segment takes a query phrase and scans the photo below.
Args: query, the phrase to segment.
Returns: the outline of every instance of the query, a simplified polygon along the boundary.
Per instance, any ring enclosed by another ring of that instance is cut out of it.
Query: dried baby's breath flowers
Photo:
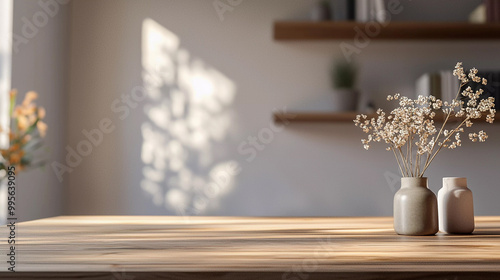
[[[486,122],[493,123],[495,116],[495,99],[491,97],[480,99],[484,91],[480,88],[474,91],[470,86],[463,89],[469,82],[477,83],[479,87],[487,84],[487,80],[476,75],[479,71],[473,67],[467,75],[465,72],[460,61],[455,67],[453,73],[460,81],[460,87],[455,99],[450,102],[441,100],[433,96],[419,96],[414,100],[398,94],[388,96],[386,100],[398,102],[399,106],[387,115],[383,110],[377,109],[377,117],[369,119],[365,114],[357,115],[353,123],[368,134],[367,138],[361,140],[364,148],[368,150],[371,142],[379,142],[383,141],[388,144],[387,150],[393,152],[395,156],[402,175],[406,177],[422,177],[432,161],[443,148],[454,149],[462,145],[460,132],[464,132],[464,127],[468,128],[472,126],[474,120],[486,115]],[[469,133],[469,139],[473,142],[484,142],[489,136],[482,130],[476,133]],[[441,112],[445,115],[443,123],[438,131],[435,125],[436,112]],[[458,124],[452,129],[444,129],[448,122],[453,116],[459,120]]]

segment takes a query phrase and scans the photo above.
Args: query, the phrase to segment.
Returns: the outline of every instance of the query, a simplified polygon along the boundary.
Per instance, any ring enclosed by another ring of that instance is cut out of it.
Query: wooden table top
[[[500,272],[500,217],[476,217],[476,231],[471,235],[447,235],[440,233],[435,236],[397,236],[392,227],[392,218],[386,217],[355,218],[299,217],[280,218],[268,217],[188,217],[166,216],[63,216],[20,223],[16,225],[16,272],[105,272],[119,275],[130,272],[168,273],[191,273],[195,275],[238,272],[266,272],[280,279],[314,279],[308,276],[332,273],[339,275],[368,272],[475,272]],[[5,238],[0,247],[4,256],[8,245]],[[0,233],[4,237],[9,235],[4,225]],[[8,268],[1,268],[0,275],[4,275]],[[141,277],[124,279],[146,279]]]

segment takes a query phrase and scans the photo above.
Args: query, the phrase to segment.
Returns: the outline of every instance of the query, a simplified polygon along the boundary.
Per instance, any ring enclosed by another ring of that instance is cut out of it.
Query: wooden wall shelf
[[[320,40],[343,39],[353,39],[359,29],[366,33],[365,28],[371,28],[367,30],[377,31],[374,26],[380,27],[380,33],[368,38],[378,40],[489,40],[500,39],[500,24],[491,23],[485,24],[474,24],[463,22],[391,22],[386,26],[382,26],[378,23],[363,23],[347,21],[345,22],[334,22],[330,21],[318,22],[279,21],[274,23],[274,40]]]
[[[273,118],[275,123],[300,122],[336,122],[340,123],[344,122],[348,123],[352,123],[358,113],[356,112],[302,112],[290,112],[288,113],[274,113]],[[369,117],[375,116],[375,114],[371,115],[370,113]]]
[[[278,112],[273,114],[273,119],[275,123],[353,123],[353,121],[360,112],[294,112],[282,113]],[[437,122],[443,122],[446,117],[442,114],[437,116],[433,119]],[[460,119],[453,117],[448,121],[452,122],[456,122],[460,120]],[[368,118],[376,117],[376,114],[367,114]],[[499,117],[498,113],[495,118]]]

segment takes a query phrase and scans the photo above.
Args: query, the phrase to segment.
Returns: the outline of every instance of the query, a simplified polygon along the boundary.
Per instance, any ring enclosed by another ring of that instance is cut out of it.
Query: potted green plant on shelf
[[[438,231],[438,205],[436,197],[432,191],[428,189],[427,180],[424,174],[439,152],[446,149],[451,150],[462,146],[461,134],[471,127],[475,121],[484,118],[487,123],[493,123],[496,114],[495,105],[495,98],[491,97],[486,98],[482,96],[484,90],[480,87],[487,84],[487,80],[479,76],[477,69],[472,68],[468,74],[464,70],[461,63],[457,63],[453,72],[460,82],[460,86],[455,98],[451,102],[443,101],[433,96],[419,96],[415,100],[398,94],[388,96],[387,100],[398,102],[399,106],[387,114],[381,109],[376,110],[377,116],[370,119],[365,115],[358,115],[354,121],[355,125],[361,128],[369,136],[365,139],[360,140],[367,151],[373,142],[383,142],[387,144],[386,150],[393,152],[402,176],[401,189],[394,195],[394,229],[398,234],[411,235],[432,235]],[[462,213],[459,222],[464,223],[463,219],[472,219],[467,224],[473,223],[472,195],[462,201],[450,201],[450,195],[446,195],[439,206],[444,212],[439,214],[439,223],[446,223],[457,214],[450,213],[449,218],[445,217],[448,212]],[[488,137],[485,131],[481,130],[477,132],[470,132],[467,137],[473,142],[484,142]],[[445,178],[446,183],[460,182],[459,192],[467,191],[463,180]],[[444,122],[440,125],[436,125],[435,120],[438,113],[444,114]],[[466,231],[471,232],[471,227],[460,227]],[[452,118],[458,122],[451,122],[451,126],[447,126]],[[472,89],[471,85],[479,86],[476,90]]]
[[[343,60],[338,60],[333,63],[330,74],[331,74],[331,79],[333,90],[333,111],[356,111],[358,103],[359,92],[356,87],[357,78],[358,70],[356,65]]]

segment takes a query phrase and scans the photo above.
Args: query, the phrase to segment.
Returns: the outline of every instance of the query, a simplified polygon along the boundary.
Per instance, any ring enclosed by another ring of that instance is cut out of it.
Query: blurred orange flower
[[[11,124],[10,128],[0,128],[0,133],[8,133],[10,145],[5,149],[0,149],[1,158],[0,159],[0,169],[5,169],[9,166],[15,166],[17,170],[22,170],[33,165],[38,165],[33,161],[34,157],[33,152],[40,147],[39,143],[39,139],[45,137],[48,128],[47,124],[42,121],[46,114],[45,108],[37,106],[34,102],[38,97],[37,93],[33,91],[27,92],[22,103],[16,106],[17,90],[13,89],[10,93],[10,108]],[[31,144],[33,142],[36,144]]]
[[[37,128],[39,132],[42,137],[45,137],[47,129],[48,129],[48,126],[43,122],[39,120],[37,123]]]

